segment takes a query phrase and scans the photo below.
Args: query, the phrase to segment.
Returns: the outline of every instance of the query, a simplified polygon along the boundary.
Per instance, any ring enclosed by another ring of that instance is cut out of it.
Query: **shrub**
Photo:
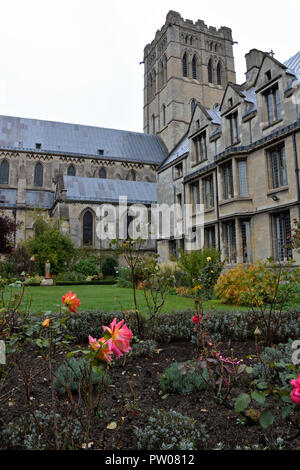
[[[115,276],[116,274],[116,269],[118,265],[118,263],[117,259],[111,256],[107,256],[104,260],[101,266],[101,270],[104,276]]]
[[[73,271],[69,272],[60,273],[56,276],[55,281],[58,282],[65,282],[63,281],[71,282],[76,281],[76,282],[85,280],[85,276],[83,274],[76,272]]]
[[[40,285],[40,284],[43,279],[43,277],[38,275],[33,276],[30,280],[29,285]]]
[[[26,248],[31,255],[35,257],[35,261],[34,263],[36,272],[41,275],[45,275],[45,264],[48,259],[51,264],[51,274],[57,274],[66,271],[75,252],[75,249],[71,240],[70,236],[65,234],[60,231],[60,221],[52,220],[45,221],[40,215],[35,221],[35,234],[26,243]]]
[[[137,438],[137,448],[145,450],[194,450],[201,445],[205,444],[208,437],[205,433],[203,425],[200,431],[196,429],[196,420],[192,418],[183,415],[173,410],[166,411],[154,409],[152,415],[149,417],[147,425],[140,428],[135,429],[135,434]]]
[[[153,340],[150,339],[146,340],[140,340],[136,339],[136,342],[134,342],[133,348],[131,352],[133,356],[138,357],[148,357],[153,355],[157,347],[157,343]]]
[[[15,220],[6,215],[2,210],[0,213],[0,253],[10,253],[12,249],[13,245],[13,240],[17,227]]]
[[[14,266],[14,274],[20,275],[23,272],[30,273],[31,275],[31,270],[35,268],[33,264],[30,260],[31,256],[26,247],[24,244],[20,244],[15,248],[13,249],[9,257],[9,262],[13,264]]]
[[[213,292],[213,288],[223,268],[224,262],[221,261],[221,254],[218,250],[210,248],[205,248],[201,250],[194,250],[190,252],[182,252],[178,262],[180,268],[187,274],[187,278],[189,283],[189,287],[192,287],[196,284],[201,285],[205,291],[207,297],[210,298]]]
[[[35,413],[36,421],[31,414],[22,415],[4,426],[6,427],[2,432],[1,438],[2,443],[10,450],[43,450],[47,449],[47,438],[51,442],[55,441],[53,421],[54,417],[53,410],[47,414],[37,410]],[[82,441],[82,428],[80,422],[75,419],[66,419],[57,414],[58,431],[63,443],[62,447],[65,449],[79,446]]]
[[[164,372],[160,377],[160,386],[163,393],[169,392],[170,393],[178,393],[182,395],[185,395],[208,389],[207,388],[207,384],[203,377],[204,372],[199,373],[198,366],[194,363],[190,361],[182,364],[176,362],[169,367]]]
[[[96,260],[92,257],[88,257],[90,258],[82,259],[74,266],[74,270],[79,273],[83,275],[83,279],[84,278],[88,276],[93,276],[98,274],[99,270]]]
[[[132,287],[131,272],[129,267],[118,266],[115,270],[115,274],[117,275],[117,283],[119,287],[123,287],[128,288]]]
[[[247,312],[229,311],[217,311],[205,315],[205,330],[209,332],[215,342],[227,340],[238,341],[253,340],[256,327],[263,328],[263,325],[255,323]],[[158,318],[151,326],[147,328],[146,319],[142,317],[144,335],[139,339],[152,339],[160,343],[176,341],[188,341],[193,338],[194,332],[192,318],[195,314],[193,309],[177,312],[163,313]],[[130,318],[122,311],[109,312],[101,311],[84,311],[76,318],[69,318],[67,322],[67,333],[71,335],[77,343],[87,343],[89,334],[94,337],[99,337],[103,335],[101,325],[111,323],[115,316],[119,320],[124,319],[127,324],[137,337],[137,321],[135,316],[130,316]],[[300,339],[300,311],[287,311],[282,313],[282,323],[276,332],[275,343],[286,342],[290,339]]]
[[[58,393],[62,394],[66,393],[66,388],[69,387],[72,392],[78,392],[79,388],[84,389],[88,385],[89,375],[89,364],[82,358],[77,358],[71,357],[66,360],[58,369],[56,372],[56,377],[54,381],[55,388]],[[92,377],[93,384],[96,389],[101,385],[103,380],[104,370],[100,369],[95,372],[93,370]]]
[[[120,311],[109,312],[101,311],[96,312],[94,311],[86,311],[80,313],[80,315],[75,318],[69,317],[66,324],[67,329],[66,333],[74,337],[75,341],[78,343],[83,344],[88,342],[88,336],[90,335],[95,338],[99,338],[103,336],[102,325],[106,325],[111,323],[115,317],[120,321],[120,320],[124,319],[128,327],[132,330],[134,335],[136,334],[137,328],[135,317],[128,319],[124,312]]]
[[[266,276],[267,273],[265,264],[261,262],[258,262],[248,267],[240,265],[220,275],[215,287],[215,296],[224,303],[235,305],[241,305],[247,303],[245,297],[250,285],[254,289],[259,289],[262,280],[262,276]]]
[[[293,341],[290,339],[288,343],[280,344],[276,347],[266,347],[260,355],[262,360],[264,364],[260,362],[256,364],[253,368],[252,373],[253,378],[264,379],[262,380],[268,379],[274,384],[285,386],[287,385],[286,380],[286,372],[284,371],[283,364],[289,365],[291,363],[291,359],[293,352],[292,345]]]

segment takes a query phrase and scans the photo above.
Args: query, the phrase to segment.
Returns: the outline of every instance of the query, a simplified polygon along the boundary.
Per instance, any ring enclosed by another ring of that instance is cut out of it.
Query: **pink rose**
[[[111,336],[107,341],[109,351],[114,353],[118,357],[122,356],[124,352],[129,352],[131,349],[130,344],[130,340],[133,335],[131,331],[128,328],[126,324],[123,325],[124,319],[117,323],[117,319],[115,317],[113,321],[110,326],[111,327],[103,326],[104,333],[105,331]]]
[[[298,379],[292,379],[290,383],[294,388],[291,393],[291,400],[295,403],[300,405],[300,375],[299,373]]]

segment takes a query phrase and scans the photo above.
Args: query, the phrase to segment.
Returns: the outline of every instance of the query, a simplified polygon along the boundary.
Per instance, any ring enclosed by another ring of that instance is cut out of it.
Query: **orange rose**
[[[46,327],[49,328],[50,318],[46,318],[48,319],[44,320],[43,324],[42,322],[42,327]]]
[[[62,297],[62,303],[68,308],[70,312],[78,313],[76,309],[80,306],[81,303],[76,294],[72,294],[72,291],[70,291]]]

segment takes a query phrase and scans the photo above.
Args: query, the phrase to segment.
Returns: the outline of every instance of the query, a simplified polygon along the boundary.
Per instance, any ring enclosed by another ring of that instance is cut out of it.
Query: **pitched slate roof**
[[[54,192],[49,191],[31,190],[27,190],[26,193],[26,207],[35,208],[42,208],[49,209],[53,206],[54,200]]]
[[[119,198],[126,196],[128,203],[140,203],[149,204],[157,202],[157,187],[156,183],[109,179],[65,176],[64,175],[63,180],[64,189],[67,191],[66,195],[66,199],[70,201],[111,202],[119,202]]]
[[[160,164],[167,155],[165,148],[157,136],[153,135],[112,129],[50,121],[4,116],[0,116],[0,148],[17,149],[22,149],[51,153],[65,154],[89,156],[139,162],[153,164]],[[36,150],[36,144],[41,144],[41,150]],[[99,155],[99,150],[104,152]]]
[[[165,161],[164,161],[159,169],[163,169],[178,158],[182,156],[186,153],[189,152],[189,145],[190,145],[188,136],[187,134],[171,152]]]
[[[0,189],[0,207],[14,207],[16,206],[17,198],[17,190],[15,189]]]
[[[300,80],[300,51],[293,56],[284,63],[284,64],[287,68],[287,73],[291,73],[295,75],[298,80]]]

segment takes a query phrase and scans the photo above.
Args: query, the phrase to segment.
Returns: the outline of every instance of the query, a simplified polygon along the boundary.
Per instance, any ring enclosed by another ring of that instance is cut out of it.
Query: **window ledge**
[[[275,188],[267,192],[267,196],[271,196],[279,192],[289,191],[287,190],[289,190],[289,186],[287,184],[286,186],[282,186],[282,187]]]
[[[205,160],[203,160],[196,162],[192,163],[191,166],[193,168],[207,162],[208,161],[207,157]]]
[[[215,207],[210,207],[212,208],[208,208],[204,210],[204,213],[211,213],[215,212]]]
[[[228,204],[232,202],[241,202],[243,201],[252,202],[252,197],[248,196],[236,196],[228,199],[224,199],[219,201],[219,206]]]
[[[181,176],[173,177],[173,181],[176,181],[183,178],[185,176],[183,175],[179,175]]]
[[[241,140],[239,140],[235,141],[234,143],[232,143],[225,148],[226,150],[236,146],[237,144],[238,146],[241,142]]]
[[[282,117],[281,119],[275,121],[270,124],[269,124],[263,128],[262,129],[263,131],[267,130],[272,127],[275,126],[283,121]]]

